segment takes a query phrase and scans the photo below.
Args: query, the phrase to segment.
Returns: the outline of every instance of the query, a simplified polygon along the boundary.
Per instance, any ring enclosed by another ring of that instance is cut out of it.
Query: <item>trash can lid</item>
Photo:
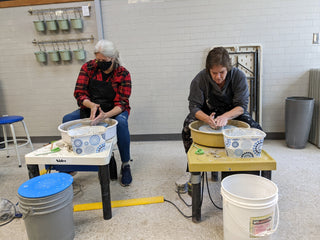
[[[49,173],[51,174],[46,174],[32,178],[21,185],[18,190],[18,194],[23,197],[28,198],[38,198],[50,196],[60,192],[66,189],[71,185],[73,181],[73,177],[71,175],[64,173]]]

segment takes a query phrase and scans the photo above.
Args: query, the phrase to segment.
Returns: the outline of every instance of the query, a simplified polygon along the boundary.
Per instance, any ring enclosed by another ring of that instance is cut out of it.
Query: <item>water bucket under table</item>
[[[260,176],[245,174],[236,174],[224,178],[221,184],[221,193],[223,197],[223,216],[224,240],[234,240],[271,239],[271,234],[275,232],[279,223],[278,196],[278,188],[272,181]]]
[[[33,178],[22,184],[18,190],[19,206],[24,220],[29,240],[72,240],[74,237],[73,210],[73,206],[72,202],[73,198],[73,190],[72,186],[73,178],[69,174],[63,173],[54,173],[50,174],[47,174]]]

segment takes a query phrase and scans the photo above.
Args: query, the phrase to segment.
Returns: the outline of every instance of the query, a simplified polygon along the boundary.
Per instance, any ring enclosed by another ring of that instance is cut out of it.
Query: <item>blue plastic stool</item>
[[[28,144],[30,144],[32,151],[34,150],[28,131],[26,125],[24,121],[24,117],[20,116],[2,116],[4,117],[0,117],[0,125],[2,125],[4,141],[0,142],[0,144],[4,143],[5,147],[0,149],[1,150],[7,150],[7,159],[9,156],[9,149],[12,149],[13,147],[9,147],[8,144],[9,142],[13,142],[14,146],[17,156],[19,164],[19,167],[21,167],[21,162],[18,148],[24,146]],[[24,128],[26,136],[25,138],[21,138],[17,139],[15,133],[13,124],[17,122],[21,122]],[[10,126],[12,136],[12,140],[8,140],[7,135],[6,129],[6,125]],[[25,143],[19,144],[17,143],[20,141],[26,142]]]

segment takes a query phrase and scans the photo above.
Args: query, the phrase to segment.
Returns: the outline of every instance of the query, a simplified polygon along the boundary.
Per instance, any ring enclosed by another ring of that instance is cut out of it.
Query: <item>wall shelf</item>
[[[40,9],[33,9],[31,8],[28,10],[29,14],[33,15],[34,14],[38,15],[49,14],[61,15],[65,12],[82,12],[82,6],[78,7],[74,7],[58,8]],[[89,10],[91,9],[91,5],[89,3],[88,6]]]
[[[34,44],[46,44],[63,43],[80,42],[92,42],[94,41],[94,37],[92,34],[90,38],[82,38],[70,39],[48,40],[43,40],[39,41],[35,39],[31,42]]]

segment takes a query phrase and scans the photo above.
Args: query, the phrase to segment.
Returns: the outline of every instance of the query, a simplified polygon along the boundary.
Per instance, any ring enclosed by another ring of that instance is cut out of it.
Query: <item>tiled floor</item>
[[[183,217],[174,206],[167,202],[154,204],[115,208],[111,209],[113,216],[111,220],[102,220],[102,210],[93,210],[74,213],[75,239],[79,240],[104,239],[176,239],[203,239],[218,240],[223,239],[223,212],[214,207],[209,199],[207,191],[205,191],[202,209],[202,221],[197,224],[193,223],[190,218]],[[279,188],[279,198],[280,220],[279,227],[272,239],[281,240],[320,240],[320,213],[319,209],[320,195],[320,149],[308,143],[305,149],[293,149],[287,148],[283,140],[266,140],[263,147],[277,162],[277,170],[273,172],[273,180]],[[158,142],[132,142],[131,152],[134,160],[131,164],[134,181],[130,187],[121,187],[118,181],[111,182],[111,200],[119,200],[161,196],[177,205],[185,215],[191,216],[191,209],[182,202],[175,191],[175,181],[186,172],[186,158],[181,141],[160,141]],[[23,167],[19,168],[15,157],[5,158],[5,152],[0,151],[0,197],[10,200],[14,203],[18,202],[17,190],[22,183],[28,180],[27,170],[23,160]],[[101,202],[100,188],[96,172],[79,172],[74,178],[74,204]],[[15,219],[8,224],[0,227],[0,240],[28,240],[23,219]],[[209,186],[211,194],[217,205],[221,206],[220,183],[211,182],[209,177]],[[182,197],[190,204],[192,199],[185,193]],[[30,148],[22,148],[23,155],[28,152]],[[118,153],[116,152],[118,167],[120,164]],[[36,149],[44,144],[35,144]]]

